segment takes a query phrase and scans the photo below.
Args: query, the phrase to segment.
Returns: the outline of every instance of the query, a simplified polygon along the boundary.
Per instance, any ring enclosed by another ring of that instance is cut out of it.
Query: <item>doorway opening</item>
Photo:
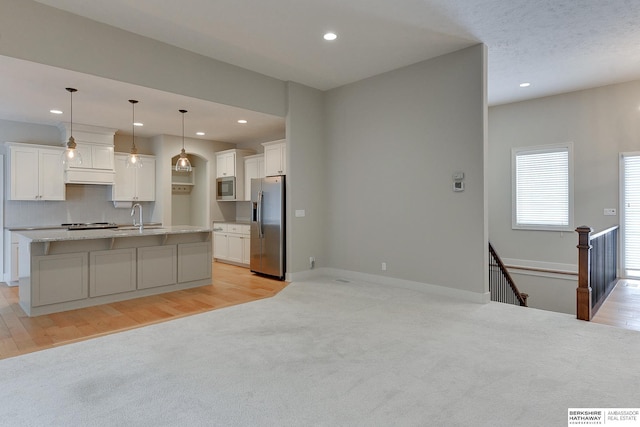
[[[621,276],[625,278],[640,278],[640,152],[622,153],[620,156],[620,178],[621,188],[620,192],[621,222],[621,249]]]
[[[187,225],[208,227],[209,223],[209,207],[210,201],[209,197],[210,193],[209,184],[207,176],[207,167],[208,161],[200,156],[187,154],[192,166],[192,171],[188,172],[175,172],[175,163],[179,157],[179,155],[173,157],[171,167],[171,184],[172,188],[171,207],[171,225],[175,226],[182,225]]]

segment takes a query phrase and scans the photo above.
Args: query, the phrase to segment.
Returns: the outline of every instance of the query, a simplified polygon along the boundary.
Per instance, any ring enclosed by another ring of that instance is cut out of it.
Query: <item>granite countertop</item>
[[[250,225],[251,223],[251,221],[247,220],[233,220],[229,221],[223,220],[214,220],[213,223],[235,224],[242,225]]]
[[[32,226],[28,225],[18,226],[13,226],[5,227],[5,230],[18,232],[21,231],[44,230],[57,230],[55,229],[64,230],[68,228],[59,224],[57,225],[46,225]],[[160,226],[163,224],[155,222],[149,223],[144,223],[145,227],[150,226]],[[127,227],[131,226],[131,222],[126,224],[117,224],[118,227]]]
[[[156,226],[150,226],[141,232],[137,227],[132,229],[131,225],[125,228],[111,229],[77,230],[57,229],[36,229],[20,231],[16,230],[17,234],[24,236],[34,242],[41,242],[64,241],[115,238],[123,238],[139,236],[177,234],[183,234],[203,232],[211,232],[210,228],[194,226],[170,226],[166,227]]]

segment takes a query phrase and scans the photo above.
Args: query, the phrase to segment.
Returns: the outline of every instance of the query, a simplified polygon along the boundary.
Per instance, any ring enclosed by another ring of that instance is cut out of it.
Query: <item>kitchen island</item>
[[[30,316],[36,316],[178,290],[210,284],[212,271],[211,256],[211,230],[203,227],[185,226],[149,227],[142,230],[129,228],[90,230],[36,230],[19,232],[19,294],[21,308]]]

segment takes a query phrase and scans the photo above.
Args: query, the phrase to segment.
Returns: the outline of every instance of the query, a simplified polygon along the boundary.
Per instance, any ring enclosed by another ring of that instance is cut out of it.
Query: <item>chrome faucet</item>
[[[143,211],[142,207],[139,203],[135,203],[137,204],[134,204],[131,211],[131,215],[133,218],[133,226],[135,227],[139,227],[139,231],[143,231],[144,227],[143,222]],[[135,214],[136,207],[139,208],[139,223],[136,223],[136,220],[134,216]]]

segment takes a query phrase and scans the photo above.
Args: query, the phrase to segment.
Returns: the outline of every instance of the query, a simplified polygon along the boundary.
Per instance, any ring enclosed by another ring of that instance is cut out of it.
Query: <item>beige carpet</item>
[[[328,279],[291,284],[276,297],[0,361],[0,424],[11,426],[478,426],[566,426],[568,407],[640,407],[639,333],[575,320],[572,316],[494,303],[479,305],[414,291],[365,283],[340,283]]]

